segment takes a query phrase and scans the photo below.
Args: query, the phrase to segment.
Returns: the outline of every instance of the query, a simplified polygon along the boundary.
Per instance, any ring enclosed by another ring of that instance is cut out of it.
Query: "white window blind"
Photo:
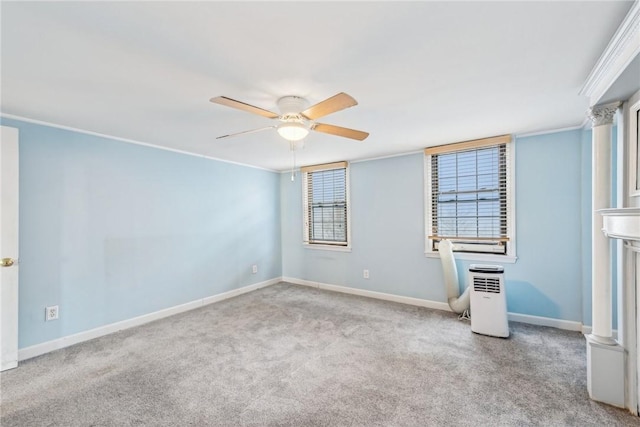
[[[443,238],[454,242],[456,250],[464,252],[474,252],[498,254],[507,254],[508,245],[510,240],[510,222],[509,152],[508,145],[511,136],[505,136],[425,149],[430,171],[430,217],[427,231],[432,251],[437,250],[438,242]]]
[[[316,244],[348,246],[347,167],[346,161],[331,164],[312,166],[301,169],[304,174],[305,234],[305,243]]]

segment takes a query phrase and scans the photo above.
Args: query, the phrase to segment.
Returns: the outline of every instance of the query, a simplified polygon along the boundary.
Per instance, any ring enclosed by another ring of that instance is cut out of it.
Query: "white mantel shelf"
[[[619,208],[615,209],[603,209],[596,211],[603,216],[603,230],[604,234],[611,238],[615,238],[640,242],[640,208]]]

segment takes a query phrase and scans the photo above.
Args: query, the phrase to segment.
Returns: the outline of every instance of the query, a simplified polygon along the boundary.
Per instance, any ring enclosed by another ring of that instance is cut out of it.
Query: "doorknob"
[[[0,266],[3,267],[9,267],[14,265],[14,264],[17,260],[10,258],[2,258],[0,261]]]

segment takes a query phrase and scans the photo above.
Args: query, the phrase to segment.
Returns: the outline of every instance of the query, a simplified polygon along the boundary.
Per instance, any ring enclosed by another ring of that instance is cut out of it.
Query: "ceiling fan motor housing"
[[[308,106],[308,102],[303,98],[296,96],[286,96],[281,98],[277,102],[278,108],[283,116],[289,114],[297,114],[305,110]]]

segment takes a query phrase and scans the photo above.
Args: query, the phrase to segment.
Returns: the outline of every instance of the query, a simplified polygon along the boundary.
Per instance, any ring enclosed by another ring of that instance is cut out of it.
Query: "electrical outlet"
[[[363,271],[363,278],[368,279],[369,279],[369,271],[370,270],[366,269],[364,270]]]
[[[253,265],[252,268],[252,273],[255,274],[258,272],[258,267],[257,265]]]
[[[60,306],[57,305],[53,306],[49,306],[45,308],[45,321],[57,320],[59,317],[59,307]]]

